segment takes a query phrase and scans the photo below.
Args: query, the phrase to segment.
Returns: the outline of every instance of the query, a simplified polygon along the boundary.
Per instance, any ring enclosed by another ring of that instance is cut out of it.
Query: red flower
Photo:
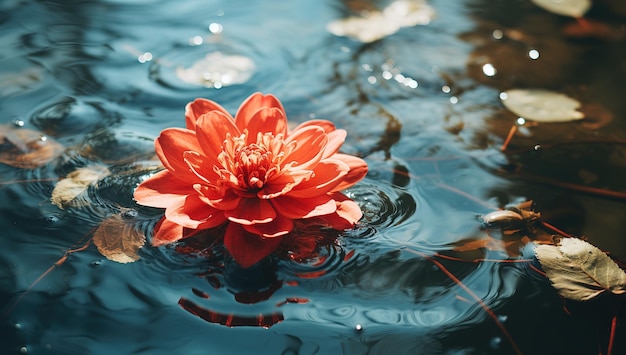
[[[353,185],[367,174],[367,164],[362,159],[337,152],[346,137],[346,130],[338,129],[329,121],[314,120],[303,123],[290,132],[282,104],[273,96],[256,93],[243,102],[234,118],[217,103],[204,99],[197,99],[186,106],[186,128],[170,128],[163,130],[155,142],[156,152],[166,169],[143,181],[135,190],[134,197],[139,204],[165,209],[165,216],[155,229],[152,244],[157,246],[177,241],[188,234],[184,229],[202,230],[212,228],[228,223],[224,236],[225,247],[242,267],[249,267],[274,251],[283,237],[293,229],[293,221],[308,219],[339,230],[350,228],[363,216],[359,206],[339,191]]]

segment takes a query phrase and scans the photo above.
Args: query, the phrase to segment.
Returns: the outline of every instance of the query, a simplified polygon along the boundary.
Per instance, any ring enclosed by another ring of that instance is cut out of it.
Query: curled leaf
[[[128,263],[133,262],[139,259],[138,250],[145,244],[146,238],[141,232],[134,228],[133,219],[119,215],[114,215],[103,221],[95,232],[93,237],[93,241],[100,253],[108,259],[120,263]]]
[[[540,89],[514,89],[501,93],[501,99],[504,106],[518,116],[526,119],[541,122],[564,122],[582,119],[584,114],[576,110],[581,106],[580,102],[566,95],[556,92]]]
[[[99,165],[90,165],[90,166],[79,168],[67,175],[67,177],[59,181],[52,192],[51,202],[63,210],[66,207],[80,207],[88,204],[84,201],[77,199],[78,196],[87,190],[90,185],[94,185],[102,178],[110,175],[110,171],[106,167]]]
[[[61,155],[65,148],[56,141],[40,132],[24,128],[2,125],[0,128],[0,162],[12,166],[25,169],[34,169],[44,165]]]
[[[561,296],[572,300],[583,301],[591,299],[605,292],[616,294],[622,294],[626,292],[626,274],[614,261],[598,248],[582,240],[575,238],[561,238],[557,245],[536,245],[535,254],[546,274]]]
[[[550,12],[560,15],[572,17],[577,18],[583,17],[586,12],[588,11],[592,4],[591,0],[530,0],[538,6]]]

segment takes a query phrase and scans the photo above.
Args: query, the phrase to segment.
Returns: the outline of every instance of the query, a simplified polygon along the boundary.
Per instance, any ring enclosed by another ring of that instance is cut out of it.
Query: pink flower
[[[354,185],[367,174],[367,164],[362,159],[337,152],[346,137],[346,131],[335,127],[330,121],[314,120],[303,123],[290,132],[283,106],[274,96],[255,93],[242,103],[234,118],[217,103],[204,99],[197,99],[186,106],[186,128],[170,128],[163,130],[155,142],[156,152],[166,169],[143,181],[135,190],[134,197],[139,204],[165,209],[165,216],[155,229],[152,244],[158,246],[176,241],[187,236],[185,229],[200,230],[212,228],[228,223],[224,233],[224,245],[241,267],[249,267],[273,252],[279,245],[283,237],[293,230],[295,220],[319,223],[338,230],[352,228],[362,215],[359,206],[339,191]]]

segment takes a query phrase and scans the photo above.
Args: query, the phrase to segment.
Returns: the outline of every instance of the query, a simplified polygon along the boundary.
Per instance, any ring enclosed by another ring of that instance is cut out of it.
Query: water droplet
[[[15,323],[14,328],[17,329],[21,329],[21,324],[19,323]]]
[[[355,328],[357,332],[358,331],[362,331],[363,329],[363,328],[361,324],[356,324]]]
[[[146,52],[138,56],[138,60],[140,63],[144,63],[149,62],[153,59],[153,57],[152,53],[148,52]]]
[[[449,86],[445,85],[444,84],[441,89],[443,93],[447,93],[446,94],[451,92],[451,88]]]
[[[198,35],[197,35],[193,37],[189,40],[189,45],[193,46],[197,46],[202,44],[204,41],[203,37]]]
[[[25,124],[26,123],[22,120],[15,120],[14,123],[15,126],[19,127],[23,127]]]
[[[43,142],[47,141],[47,137],[43,135],[39,137],[39,140]]]
[[[377,80],[378,79],[374,76],[369,76],[368,79],[367,79],[370,84],[376,84]]]
[[[122,218],[127,219],[133,219],[137,217],[138,216],[138,212],[137,211],[133,209],[128,209],[130,210],[126,210],[121,213]]]
[[[59,217],[55,215],[50,215],[48,216],[43,217],[43,221],[47,224],[49,225],[53,225],[59,222]]]
[[[490,342],[490,346],[494,349],[499,349],[501,345],[502,341],[503,340],[499,337],[493,337]]]
[[[492,37],[495,39],[499,40],[502,39],[504,34],[502,30],[498,29],[495,29],[492,33]]]
[[[508,98],[508,94],[506,92],[502,92],[499,94],[499,98],[502,100],[507,100]]]
[[[534,60],[538,59],[540,55],[538,50],[533,49],[528,52],[528,54],[529,58],[533,60]]]
[[[219,23],[211,23],[209,26],[209,31],[214,34],[220,34],[223,30],[223,26]]]
[[[526,121],[524,118],[520,117],[518,119],[517,117],[516,124],[520,126],[521,126],[525,125]]]
[[[28,353],[28,347],[26,346],[22,346],[19,350],[19,351],[21,354],[25,354]]]
[[[451,96],[449,100],[450,102],[450,103],[454,104],[458,103],[458,98],[456,96],[452,96],[452,98]]]
[[[541,148],[542,147],[538,144],[534,146],[534,150],[537,151],[539,151]]]
[[[101,259],[96,259],[98,260],[94,260],[88,265],[93,268],[97,268],[101,267],[104,263]]]
[[[491,77],[496,75],[497,71],[495,67],[490,63],[486,63],[488,64],[484,64],[482,68],[484,74],[487,76]]]
[[[506,315],[500,315],[499,317],[498,315],[498,319],[501,323],[505,323],[508,319],[508,316]]]

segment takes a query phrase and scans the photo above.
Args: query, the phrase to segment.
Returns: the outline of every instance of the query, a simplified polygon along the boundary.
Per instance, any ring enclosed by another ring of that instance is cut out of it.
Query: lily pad
[[[622,294],[626,292],[626,274],[614,261],[598,248],[582,240],[575,238],[563,238],[555,245],[536,245],[535,254],[546,274],[561,296],[572,300],[583,301],[591,299],[605,292],[616,294]]]
[[[588,11],[592,4],[591,0],[530,0],[538,6],[550,12],[560,15],[572,17],[577,18],[583,17],[586,12]]]
[[[564,94],[542,89],[512,89],[501,94],[501,100],[504,106],[515,114],[525,119],[540,122],[567,122],[582,119],[585,117],[583,113],[576,110],[581,106],[580,102]]]

